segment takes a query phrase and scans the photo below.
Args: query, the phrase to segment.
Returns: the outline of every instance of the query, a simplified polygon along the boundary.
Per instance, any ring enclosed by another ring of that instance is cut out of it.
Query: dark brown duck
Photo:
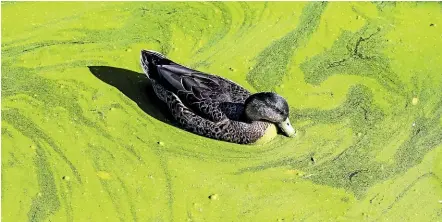
[[[263,92],[252,94],[244,88],[228,79],[194,70],[176,63],[170,60],[160,53],[149,50],[141,50],[141,65],[145,73],[151,81],[155,92],[159,99],[166,103],[173,117],[185,129],[202,136],[235,143],[244,144],[254,143],[263,136],[269,127],[275,124],[288,136],[293,137],[296,133],[289,120],[289,106],[284,98],[274,92]]]

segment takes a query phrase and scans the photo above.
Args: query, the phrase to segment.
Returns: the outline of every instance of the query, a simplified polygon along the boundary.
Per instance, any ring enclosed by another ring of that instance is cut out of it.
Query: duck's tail
[[[159,78],[158,71],[158,66],[165,65],[169,64],[171,61],[167,59],[164,55],[158,52],[151,50],[141,50],[141,59],[140,57],[141,62],[141,66],[143,70],[149,79],[154,79],[154,80]]]

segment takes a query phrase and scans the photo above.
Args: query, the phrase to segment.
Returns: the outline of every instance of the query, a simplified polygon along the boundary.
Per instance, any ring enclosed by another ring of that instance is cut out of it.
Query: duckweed
[[[437,221],[440,217],[440,198],[442,194],[442,81],[440,74],[442,57],[440,39],[441,4],[435,2],[119,2],[2,2],[2,130],[2,220],[7,221],[198,221],[322,221],[326,220],[345,221]],[[252,91],[276,91],[286,98],[290,106],[290,118],[299,135],[293,139],[285,137],[274,131],[264,144],[245,146],[217,141],[195,135],[178,128],[167,113],[167,109],[155,96],[150,85],[139,64],[140,49],[156,50],[181,63],[208,73],[218,74],[239,83]]]

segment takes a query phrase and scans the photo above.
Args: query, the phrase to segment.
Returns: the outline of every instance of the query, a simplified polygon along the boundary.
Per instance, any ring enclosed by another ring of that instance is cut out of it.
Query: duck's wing
[[[213,121],[217,122],[227,118],[225,114],[220,108],[220,103],[243,103],[250,93],[242,87],[231,81],[218,76],[207,74],[178,64],[170,60],[158,52],[146,50],[142,50],[141,55],[141,64],[144,71],[149,78],[169,91],[179,96],[180,100],[198,114]],[[236,111],[230,108],[228,114]]]
[[[222,102],[231,101],[231,98],[228,92],[228,84],[213,76],[176,64],[170,64],[166,65],[158,66],[158,73],[160,77],[160,84],[164,85],[169,90],[178,95],[182,102],[188,106],[198,114],[212,121],[217,122],[221,121],[227,118],[226,116],[219,107]]]
[[[250,96],[250,92],[234,82],[219,76],[208,74],[182,66],[178,64],[170,64],[158,67],[158,71],[163,79],[163,83],[171,85],[176,90],[192,92],[196,96],[201,99],[208,99],[221,102],[243,102]]]
[[[227,79],[214,75],[210,75],[184,66],[176,63],[170,60],[160,53],[150,50],[141,50],[141,65],[148,78],[157,82],[162,85],[167,89],[175,93],[179,91],[191,92],[199,99],[207,100],[208,99],[220,102],[229,102],[242,103],[250,94],[247,90],[235,83]]]

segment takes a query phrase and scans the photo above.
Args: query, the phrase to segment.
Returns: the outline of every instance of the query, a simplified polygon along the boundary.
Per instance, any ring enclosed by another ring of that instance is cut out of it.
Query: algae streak
[[[442,85],[441,3],[403,3],[337,2],[331,3],[247,2],[2,2],[2,220],[7,221],[308,221],[436,221],[441,219],[442,181]],[[291,106],[290,118],[298,133],[294,139],[279,135],[271,141],[257,146],[243,146],[204,138],[175,127],[163,105],[157,99],[139,65],[139,52],[142,48],[160,51],[178,62],[231,79],[253,91],[273,90],[283,95]]]

